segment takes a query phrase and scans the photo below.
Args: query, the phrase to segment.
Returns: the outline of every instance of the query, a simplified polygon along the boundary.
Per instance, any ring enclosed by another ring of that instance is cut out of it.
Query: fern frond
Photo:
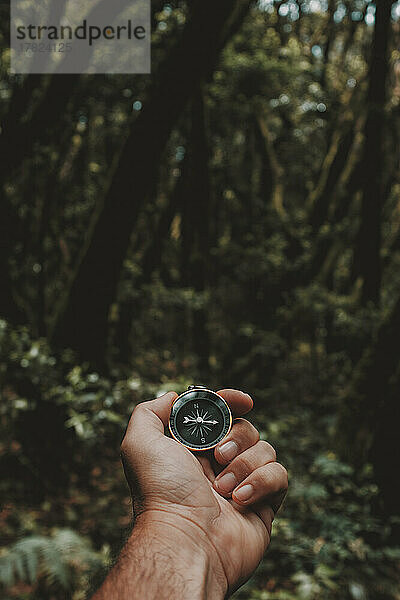
[[[87,540],[74,531],[67,529],[63,529],[55,532],[52,537],[36,536],[30,536],[22,539],[3,551],[0,557],[0,586],[6,589],[11,587],[17,582],[33,584],[40,578],[45,578],[49,585],[56,586],[64,590],[72,589],[74,574],[77,570],[82,571],[100,566],[102,562],[100,555],[93,550]]]

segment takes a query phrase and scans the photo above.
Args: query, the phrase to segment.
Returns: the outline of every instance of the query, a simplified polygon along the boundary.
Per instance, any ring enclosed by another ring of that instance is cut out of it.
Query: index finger
[[[240,416],[245,414],[251,410],[253,406],[253,401],[250,395],[246,393],[239,390],[231,389],[223,389],[216,392],[221,396],[222,396],[229,406],[235,416]]]

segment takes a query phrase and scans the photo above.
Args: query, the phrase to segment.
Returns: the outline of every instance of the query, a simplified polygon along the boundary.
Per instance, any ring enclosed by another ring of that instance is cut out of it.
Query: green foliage
[[[274,536],[270,550],[255,576],[256,581],[264,582],[265,590],[255,589],[252,581],[234,597],[250,600],[262,599],[275,600],[286,598],[293,600],[317,600],[322,597],[330,600],[368,598],[395,597],[398,589],[397,573],[400,556],[400,547],[393,548],[390,539],[391,523],[376,517],[372,511],[377,499],[378,491],[367,469],[357,476],[349,466],[342,463],[331,453],[319,454],[306,471],[291,480],[289,496],[282,514],[274,526]]]
[[[256,403],[253,419],[261,430],[261,437],[270,441],[278,450],[280,460],[289,467],[290,489],[286,503],[275,523],[272,545],[252,580],[236,594],[237,599],[298,600],[380,598],[382,594],[395,598],[400,550],[390,542],[392,523],[379,518],[374,508],[380,497],[369,465],[356,474],[352,467],[340,461],[332,451],[335,419],[335,380],[338,363],[320,353],[317,357],[320,372],[325,374],[321,381],[316,376],[307,347],[293,349],[293,354],[285,365],[286,389],[280,372],[268,389],[253,393]],[[121,543],[120,532],[129,522],[129,508],[120,465],[117,460],[119,442],[130,411],[136,401],[170,389],[182,390],[188,381],[166,381],[155,387],[136,377],[115,380],[103,377],[80,366],[71,367],[64,373],[55,359],[51,379],[43,382],[43,388],[53,400],[67,408],[65,426],[76,433],[75,452],[84,455],[85,474],[94,469],[96,477],[90,475],[84,485],[71,482],[69,492],[63,499],[63,522],[78,530],[82,527],[103,551],[92,551],[87,541],[70,530],[57,532],[49,538],[34,532],[44,530],[40,522],[34,523],[13,508],[6,519],[5,533],[11,541],[17,521],[22,540],[5,548],[0,560],[1,580],[6,589],[19,580],[49,588],[81,590],[88,587],[88,579],[96,578],[107,544],[112,542],[116,553]],[[2,333],[7,355],[2,356],[1,365],[16,382],[28,368],[28,377],[52,358],[45,343],[32,340],[28,334],[3,324]],[[14,427],[20,413],[29,403],[8,390],[2,401],[2,438],[13,445]],[[39,508],[40,519],[47,520],[56,508],[50,498]],[[320,396],[318,411],[307,396],[316,392],[321,384],[326,387],[325,395]],[[21,361],[38,345],[42,357],[35,356],[28,366],[21,366]],[[293,406],[290,396],[297,393],[297,403]],[[12,501],[12,490],[8,489],[8,502]],[[62,515],[53,515],[58,521]],[[0,490],[5,491],[4,481]]]
[[[71,592],[77,585],[78,579],[82,584],[82,579],[89,571],[93,573],[101,567],[107,564],[106,556],[93,550],[88,540],[68,529],[56,530],[50,538],[38,535],[25,537],[8,547],[1,550],[0,559],[0,589],[8,590],[20,583],[34,585],[43,580],[45,586],[55,593],[63,591]]]
[[[238,387],[252,394],[256,406],[249,417],[277,450],[279,460],[289,468],[290,490],[284,507],[275,522],[271,547],[253,578],[235,596],[242,600],[398,600],[400,558],[395,519],[382,517],[382,497],[372,465],[365,461],[357,471],[338,456],[339,421],[359,359],[373,343],[382,322],[399,299],[398,119],[399,93],[397,37],[393,41],[386,115],[391,125],[384,138],[384,175],[387,200],[382,212],[382,305],[360,304],[354,257],[360,218],[360,175],[355,168],[361,158],[373,27],[364,20],[361,12],[372,15],[377,4],[364,0],[341,2],[258,2],[221,55],[212,73],[191,92],[204,98],[204,132],[208,142],[201,163],[187,168],[186,159],[200,150],[192,130],[202,125],[191,104],[176,121],[146,204],[138,211],[117,294],[109,313],[107,369],[81,362],[71,350],[52,347],[49,340],[56,315],[85,244],[90,241],[90,221],[102,202],[130,126],[142,113],[133,106],[146,105],[158,68],[188,20],[190,2],[154,3],[153,76],[73,77],[69,103],[39,129],[46,133],[16,168],[4,173],[1,192],[0,271],[5,265],[14,296],[0,323],[0,527],[3,547],[0,551],[1,595],[22,600],[82,599],[96,583],[109,556],[116,557],[131,522],[130,498],[119,460],[119,445],[134,405],[170,389],[180,392],[191,382],[207,383],[211,387]],[[14,140],[17,148],[25,148],[24,125],[29,125],[36,106],[45,101],[51,77],[15,77],[8,73],[9,50],[1,51],[0,118],[18,125]],[[192,177],[197,165],[210,198],[200,198]],[[348,157],[344,151],[343,136],[348,122],[356,128]],[[328,163],[338,133],[337,159],[346,162],[332,174]],[[7,2],[1,6],[0,38],[8,38]],[[133,186],[122,201],[140,205]],[[58,450],[59,456],[50,476],[49,459]],[[12,325],[15,306],[23,314],[15,320],[27,326]],[[162,216],[172,207],[172,213],[159,231]],[[63,472],[63,483],[52,481],[56,473]],[[320,225],[311,222],[316,207]],[[29,94],[18,96],[27,83]],[[327,8],[336,10],[330,21]]]

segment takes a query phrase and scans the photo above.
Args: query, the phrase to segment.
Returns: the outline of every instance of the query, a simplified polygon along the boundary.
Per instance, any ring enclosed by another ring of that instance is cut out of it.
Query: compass
[[[173,438],[191,450],[199,451],[214,448],[227,434],[230,430],[232,425],[232,414],[225,400],[217,393],[202,386],[188,386],[188,390],[177,397],[172,406],[169,424],[169,430]]]

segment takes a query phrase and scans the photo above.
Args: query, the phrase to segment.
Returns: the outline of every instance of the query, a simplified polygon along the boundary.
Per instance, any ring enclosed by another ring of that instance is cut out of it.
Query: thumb
[[[168,423],[172,405],[177,396],[176,392],[170,391],[156,399],[139,403],[135,408],[130,419],[125,436],[126,439],[131,440],[140,438],[144,435],[147,440],[152,439],[157,439],[160,435],[164,435],[164,428]]]

